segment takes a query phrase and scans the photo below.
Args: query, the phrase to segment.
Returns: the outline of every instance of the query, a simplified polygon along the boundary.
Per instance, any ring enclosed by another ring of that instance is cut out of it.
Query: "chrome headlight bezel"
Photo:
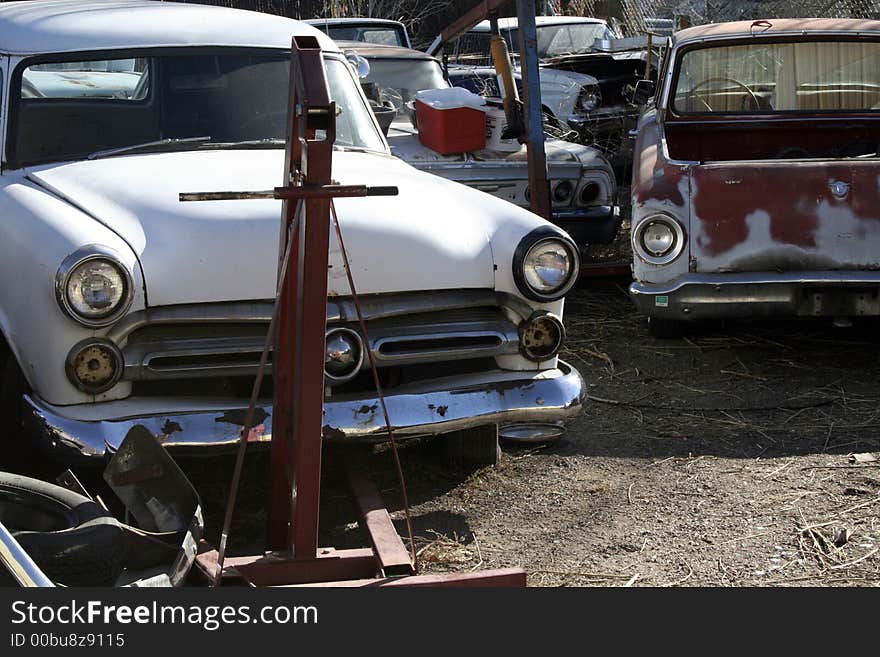
[[[82,247],[64,259],[56,274],[55,281],[56,300],[64,313],[81,325],[92,328],[99,328],[113,324],[127,312],[133,300],[134,289],[133,276],[116,251],[103,245],[90,244]],[[85,316],[79,313],[69,298],[67,290],[71,276],[82,266],[93,261],[104,261],[116,270],[123,282],[123,289],[118,301],[105,314],[94,316]]]
[[[664,213],[657,213],[648,216],[639,223],[632,235],[632,243],[634,251],[644,262],[654,265],[666,265],[677,259],[684,251],[686,240],[686,234],[684,228],[680,222],[672,216]],[[652,252],[645,244],[645,231],[651,226],[658,223],[663,224],[671,230],[673,237],[673,242],[669,249],[661,253]]]
[[[324,376],[327,383],[334,385],[341,384],[350,381],[358,375],[362,368],[365,357],[365,351],[367,347],[360,333],[352,329],[345,327],[338,327],[330,326],[325,333],[325,361]],[[327,370],[326,361],[326,345],[335,334],[340,334],[348,337],[357,350],[357,355],[355,358],[352,369],[347,373],[339,375],[335,375]]]
[[[579,272],[579,250],[572,240],[557,228],[550,226],[543,226],[532,231],[522,238],[514,253],[512,270],[515,283],[521,294],[526,298],[543,303],[555,301],[565,296],[576,283]],[[528,258],[537,248],[552,243],[557,243],[565,249],[571,265],[563,282],[555,289],[549,292],[535,289],[528,283],[525,270],[525,265]]]

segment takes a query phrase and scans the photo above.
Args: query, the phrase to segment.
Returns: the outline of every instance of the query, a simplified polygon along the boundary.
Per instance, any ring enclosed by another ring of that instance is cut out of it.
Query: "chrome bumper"
[[[483,374],[443,378],[396,388],[386,394],[385,399],[395,435],[402,437],[416,437],[466,429],[482,425],[551,422],[578,415],[585,395],[584,382],[576,369],[560,361],[557,369],[529,372],[494,370]],[[42,447],[55,457],[66,462],[101,459],[116,450],[131,427],[138,424],[146,426],[166,447],[202,453],[205,448],[231,446],[236,443],[244,423],[245,410],[240,399],[210,403],[198,400],[168,400],[168,407],[175,411],[155,412],[163,399],[144,400],[144,413],[131,413],[135,399],[76,407],[56,407],[30,396],[24,396],[25,427],[29,435],[36,435]],[[323,435],[326,440],[382,441],[387,437],[384,420],[378,399],[371,397],[332,398],[324,404]],[[271,405],[261,404],[256,413],[257,427],[251,438],[256,442],[271,441]],[[84,413],[100,413],[107,417],[89,420]]]
[[[868,271],[830,271],[822,272],[688,274],[668,283],[658,284],[633,282],[628,292],[639,311],[647,315],[678,320],[690,320],[715,318],[800,316],[806,317],[853,316],[880,316],[880,272]]]

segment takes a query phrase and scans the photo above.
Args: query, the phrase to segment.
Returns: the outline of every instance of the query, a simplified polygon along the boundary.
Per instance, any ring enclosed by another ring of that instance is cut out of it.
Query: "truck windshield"
[[[588,53],[595,49],[595,41],[614,38],[613,34],[604,23],[567,23],[569,24],[545,25],[537,25],[537,54],[540,59],[572,54]],[[518,29],[510,29],[508,38],[509,48],[518,51],[519,47]]]
[[[172,54],[146,57],[133,54],[124,58],[108,60],[41,62],[26,66],[21,72],[17,106],[10,126],[9,159],[14,166],[45,162],[81,159],[93,153],[160,141],[153,150],[162,150],[162,142],[175,149],[242,145],[276,147],[285,140],[290,55],[276,51],[243,52],[239,50],[223,53]],[[385,146],[347,62],[340,58],[326,57],[325,65],[330,93],[338,107],[336,143],[341,146],[384,152]]]
[[[681,58],[672,100],[674,110],[681,114],[718,113],[762,113],[795,112],[815,113],[842,111],[873,112],[880,110],[880,42],[842,40],[764,43],[750,41],[744,44],[688,50]]]

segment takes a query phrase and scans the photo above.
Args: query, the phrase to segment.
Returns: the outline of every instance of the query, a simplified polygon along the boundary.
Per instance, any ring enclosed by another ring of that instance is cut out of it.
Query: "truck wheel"
[[[649,316],[648,319],[648,327],[651,333],[656,338],[663,339],[680,338],[683,334],[683,323],[679,320]]]
[[[123,570],[123,529],[112,516],[87,498],[61,487],[28,477],[0,472],[0,519],[22,547],[52,581],[67,586],[112,586]]]
[[[4,434],[0,438],[0,469],[20,471],[27,470],[30,461],[35,455],[33,441],[26,440],[22,428],[22,395],[26,388],[26,381],[12,353],[7,353],[0,369],[0,433]]]
[[[441,451],[441,458],[446,464],[455,469],[466,470],[499,465],[501,454],[498,433],[498,426],[494,424],[450,433],[436,437]]]

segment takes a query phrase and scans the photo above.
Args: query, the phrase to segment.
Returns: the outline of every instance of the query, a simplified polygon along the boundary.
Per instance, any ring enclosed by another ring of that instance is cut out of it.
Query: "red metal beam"
[[[377,579],[371,579],[353,580],[341,582],[318,582],[302,585],[314,587],[371,587],[380,588],[388,587],[475,588],[498,587],[526,587],[526,572],[520,568],[510,568],[466,573],[448,573]]]
[[[283,553],[270,553],[263,555],[225,558],[222,577],[226,581],[240,579],[254,586],[288,585],[333,580],[372,578],[378,574],[379,568],[374,551],[369,548],[338,550],[331,548],[321,548],[314,560],[292,560]],[[197,570],[209,584],[217,581],[218,555],[217,550],[209,549],[199,554],[196,559]]]
[[[385,575],[409,575],[415,573],[411,556],[400,537],[382,500],[374,484],[361,474],[349,473],[349,486],[361,517],[361,525],[368,535],[375,551],[376,557]]]
[[[328,197],[316,197],[284,201],[280,253],[286,249],[289,229],[297,212],[301,213],[297,232],[292,237],[291,260],[282,287],[280,318],[274,357],[276,372],[269,502],[269,547],[274,549],[289,548],[296,559],[313,559],[317,555],[322,435],[321,428],[323,401],[330,207]],[[315,37],[294,37],[292,43],[285,175],[289,186],[316,187],[331,184],[332,149],[335,138],[335,107],[330,98],[320,46]]]

